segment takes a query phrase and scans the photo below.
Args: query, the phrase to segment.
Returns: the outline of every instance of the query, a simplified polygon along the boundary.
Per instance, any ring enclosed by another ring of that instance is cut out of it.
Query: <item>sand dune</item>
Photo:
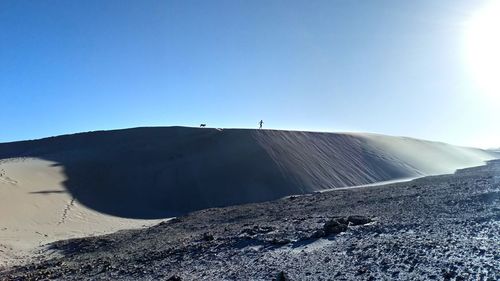
[[[155,223],[149,219],[161,219],[199,209],[275,199],[284,196],[340,187],[434,174],[450,173],[457,169],[478,165],[497,156],[493,152],[407,138],[367,134],[343,134],[289,131],[229,129],[222,130],[175,127],[160,128],[143,128],[85,133],[29,141],[0,144],[0,233],[0,259],[10,258],[21,249],[30,249],[34,246],[59,239],[103,233]]]
[[[483,150],[464,148],[439,143],[406,138],[367,134],[343,134],[266,130],[252,130],[232,129],[225,130],[169,127],[165,128],[144,128],[76,134],[32,141],[0,144],[0,159],[27,157],[50,161],[60,168],[65,177],[62,183],[66,191],[80,203],[99,212],[127,218],[161,218],[203,208],[268,200],[288,195],[339,187],[365,184],[382,181],[433,174],[452,173],[455,169],[483,164],[484,160],[492,159],[494,154]]]

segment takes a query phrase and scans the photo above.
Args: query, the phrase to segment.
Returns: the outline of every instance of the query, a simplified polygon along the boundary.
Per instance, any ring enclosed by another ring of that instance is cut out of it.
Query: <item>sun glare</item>
[[[474,80],[481,92],[494,101],[500,101],[500,0],[493,0],[473,15],[466,27],[466,42],[465,42],[467,66]]]

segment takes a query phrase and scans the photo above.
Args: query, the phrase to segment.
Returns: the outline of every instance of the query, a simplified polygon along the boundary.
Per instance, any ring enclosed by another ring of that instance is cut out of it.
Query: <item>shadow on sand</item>
[[[226,132],[213,129],[195,129],[176,127],[167,128],[142,128],[102,132],[85,133],[30,141],[0,144],[0,159],[24,157],[31,157],[56,162],[55,166],[62,166],[67,179],[64,184],[68,191],[80,203],[99,212],[127,218],[154,219],[170,217],[201,209],[276,199],[291,193],[301,193],[300,189],[287,186],[286,181],[267,153],[248,136],[249,131],[239,130]],[[58,193],[62,191],[47,190],[33,193],[38,194]]]

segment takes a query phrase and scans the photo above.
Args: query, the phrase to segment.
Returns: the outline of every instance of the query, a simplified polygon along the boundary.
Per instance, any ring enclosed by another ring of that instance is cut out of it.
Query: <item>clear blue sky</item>
[[[500,146],[500,98],[481,94],[465,58],[464,39],[467,22],[490,1],[448,0],[437,1],[363,0],[292,1],[258,0],[193,1],[55,0],[0,0],[0,142],[28,139],[84,131],[142,126],[198,125],[202,122],[214,127],[257,127],[258,120],[263,119],[267,128],[331,131],[362,131],[415,137],[473,146]]]

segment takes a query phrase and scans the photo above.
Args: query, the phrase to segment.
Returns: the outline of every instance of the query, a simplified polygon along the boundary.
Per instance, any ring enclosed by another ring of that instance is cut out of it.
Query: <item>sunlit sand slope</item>
[[[46,243],[69,238],[110,233],[118,230],[152,225],[159,222],[158,220],[142,220],[121,218],[97,212],[82,205],[67,191],[64,185],[66,178],[63,167],[54,162],[35,158],[13,158],[0,160],[0,266],[26,262],[32,257],[35,247]]]

